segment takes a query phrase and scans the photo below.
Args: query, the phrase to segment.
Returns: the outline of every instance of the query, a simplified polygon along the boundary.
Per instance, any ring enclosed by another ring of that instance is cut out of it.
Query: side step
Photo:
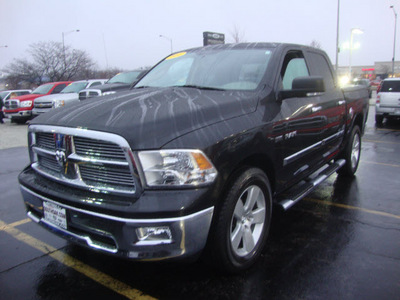
[[[282,209],[286,211],[299,201],[310,193],[320,184],[324,181],[331,175],[343,166],[345,165],[346,161],[345,159],[340,159],[334,162],[333,162],[326,168],[320,172],[317,176],[312,178],[313,179],[308,180],[298,187],[295,190],[284,196],[284,199],[278,200],[278,204]]]

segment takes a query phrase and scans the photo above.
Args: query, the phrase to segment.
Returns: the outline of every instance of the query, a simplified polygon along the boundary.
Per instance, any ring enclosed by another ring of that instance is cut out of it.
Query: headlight
[[[196,150],[161,150],[159,151],[143,151],[138,153],[147,185],[151,187],[162,187],[173,186],[180,187],[205,185],[213,182],[217,175],[217,171],[209,160],[202,151]]]
[[[101,95],[104,95],[102,96],[109,95],[116,93],[116,91],[109,91],[105,92]]]
[[[32,105],[32,101],[21,101],[20,103],[20,107],[31,107]]]
[[[55,108],[64,106],[65,104],[64,100],[55,100],[54,104],[53,102],[53,107]]]

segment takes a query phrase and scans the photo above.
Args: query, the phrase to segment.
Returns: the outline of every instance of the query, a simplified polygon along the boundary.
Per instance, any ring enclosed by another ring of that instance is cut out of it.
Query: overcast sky
[[[337,23],[337,0],[197,0],[21,0],[0,0],[0,46],[9,46],[0,48],[0,70],[16,58],[27,58],[29,45],[41,41],[55,41],[62,42],[62,33],[65,32],[65,44],[73,48],[86,51],[97,64],[98,68],[115,67],[127,70],[154,64],[170,53],[170,43],[168,39],[160,37],[160,34],[172,39],[174,52],[203,45],[202,31],[211,31],[225,33],[226,42],[232,42],[232,36],[235,26],[243,33],[245,42],[289,42],[309,45],[313,40],[318,41],[335,64],[336,29]],[[400,13],[400,0],[340,0],[340,44],[350,40],[351,28],[360,28],[365,32],[361,35],[354,35],[354,41],[360,43],[360,48],[353,51],[352,65],[373,65],[375,61],[391,61],[393,53],[394,27],[394,14],[391,5]],[[339,66],[346,66],[349,62],[349,50],[342,50],[339,56]],[[397,43],[396,60],[400,60],[400,38]],[[81,32],[67,33],[78,28]]]

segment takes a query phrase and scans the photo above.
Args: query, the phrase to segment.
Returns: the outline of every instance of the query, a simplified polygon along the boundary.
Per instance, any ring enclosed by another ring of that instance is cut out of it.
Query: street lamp
[[[356,34],[361,34],[364,32],[361,29],[357,28],[352,28],[351,32],[350,43],[350,47],[349,64],[349,78],[353,77],[352,76],[351,74],[352,74],[351,62],[353,46],[353,35]]]
[[[75,30],[73,30],[66,32],[62,32],[62,37],[63,51],[64,61],[64,65],[66,65],[65,56],[65,49],[64,36],[70,33],[77,32],[81,31],[78,29]]]
[[[5,45],[1,45],[3,46],[0,46],[0,48],[7,48],[9,46]]]
[[[161,37],[162,37],[170,41],[171,54],[173,52],[172,41],[172,39],[163,35],[158,36]]]
[[[338,71],[338,55],[340,51],[339,46],[339,22],[340,4],[340,0],[338,0],[337,11],[337,25],[336,42],[336,54],[335,69],[337,73]]]
[[[393,9],[394,14],[395,18],[394,35],[393,51],[392,64],[392,76],[394,76],[394,72],[395,56],[395,51],[396,39],[396,35],[397,19],[397,14],[395,10],[393,5],[389,7],[392,9]]]

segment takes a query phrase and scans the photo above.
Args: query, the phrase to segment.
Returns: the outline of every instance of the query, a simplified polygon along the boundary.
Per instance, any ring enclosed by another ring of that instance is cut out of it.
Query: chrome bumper
[[[135,260],[159,260],[177,258],[188,258],[200,253],[205,246],[210,227],[214,208],[211,207],[193,214],[181,217],[153,219],[136,219],[122,218],[81,209],[60,203],[40,195],[24,186],[20,186],[27,210],[28,217],[49,230],[66,239],[90,248]],[[57,226],[44,219],[43,206],[43,201],[51,202],[65,209],[67,217],[67,230]],[[138,229],[151,227],[169,228],[171,234],[170,240],[150,241],[140,240],[137,234]],[[95,226],[101,223],[101,227]]]

